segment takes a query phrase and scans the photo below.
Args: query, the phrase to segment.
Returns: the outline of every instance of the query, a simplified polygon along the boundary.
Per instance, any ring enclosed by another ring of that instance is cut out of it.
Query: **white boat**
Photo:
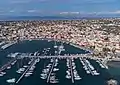
[[[11,83],[15,83],[15,78],[10,79],[6,80],[6,82]]]
[[[4,74],[0,74],[0,77],[4,76]]]
[[[57,48],[59,46],[55,45],[54,44],[54,48]]]
[[[29,72],[27,72],[29,73],[25,73],[29,75],[34,74]]]
[[[99,73],[95,70],[93,71],[94,75],[100,75],[100,73]]]
[[[13,65],[17,62],[17,60],[13,62],[10,64]]]
[[[68,79],[71,79],[71,76],[70,75],[66,75],[67,80]]]
[[[16,72],[20,74],[25,71],[25,68],[19,68]]]
[[[53,71],[58,71],[60,69],[54,68]]]
[[[73,69],[77,68],[75,67],[77,66],[73,66]]]
[[[88,70],[85,71],[87,72],[85,73],[90,74],[90,71]]]
[[[58,62],[58,59],[54,60],[57,62]]]
[[[43,74],[39,74],[41,75],[41,79],[46,79],[47,78],[47,74],[41,73]]]
[[[80,80],[83,79],[79,76],[76,76],[75,79],[76,80]]]
[[[48,68],[49,68],[52,66],[50,65],[45,66]]]
[[[46,79],[48,77],[41,76],[43,77],[39,77],[42,79]]]
[[[8,66],[7,69],[10,69],[11,67],[12,66]]]
[[[5,74],[7,73],[5,72],[0,72],[0,74],[6,75]]]
[[[18,70],[23,71],[25,70],[25,68],[21,68]]]
[[[56,84],[54,83],[60,83],[56,80],[50,80],[50,83]]]
[[[22,72],[19,70],[15,72],[17,72],[17,73],[21,74]]]
[[[48,73],[50,71],[45,69],[41,72],[46,73]]]
[[[42,76],[47,76],[47,74],[41,73],[43,74],[39,74]]]
[[[53,62],[53,60],[52,58],[50,62]]]
[[[29,74],[25,74],[25,77],[29,77],[31,75]]]
[[[26,68],[29,66],[25,65],[22,67]]]
[[[29,69],[28,73],[32,73],[34,71],[30,70]]]

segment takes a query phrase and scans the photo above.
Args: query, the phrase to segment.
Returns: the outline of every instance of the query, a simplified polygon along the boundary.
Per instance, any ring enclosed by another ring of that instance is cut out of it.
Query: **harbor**
[[[65,84],[68,84],[68,81],[70,85],[75,84],[81,84],[79,83],[85,84],[84,80],[88,79],[91,80],[91,81],[87,81],[90,83],[96,79],[96,81],[100,81],[101,84],[105,84],[103,82],[107,80],[101,79],[99,78],[105,73],[101,71],[102,68],[105,72],[106,76],[104,76],[105,79],[109,79],[110,74],[108,72],[109,68],[106,68],[106,67],[102,61],[95,59],[97,58],[92,59],[90,58],[90,54],[86,51],[81,51],[87,53],[80,54],[81,52],[79,54],[79,49],[73,46],[69,47],[77,51],[78,54],[74,53],[74,51],[70,51],[72,53],[68,53],[65,51],[69,51],[69,50],[66,48],[70,46],[66,44],[56,43],[51,41],[52,45],[50,45],[50,47],[43,46],[43,48],[38,47],[38,48],[34,51],[35,50],[27,52],[24,51],[25,49],[21,51],[17,50],[18,51],[13,51],[13,50],[7,54],[6,53],[6,58],[11,60],[4,64],[3,65],[1,69],[1,73],[0,80],[3,82],[0,82],[0,85],[11,85],[9,84],[18,85],[28,84],[31,85],[35,84],[37,85],[41,84],[41,83],[45,85],[51,85],[53,84],[62,85],[63,80]],[[95,67],[93,63],[90,62],[94,62],[94,63],[99,66]],[[13,48],[11,47],[5,50],[11,49],[10,50]],[[31,41],[27,42],[30,43],[31,43]],[[36,44],[35,42],[34,40],[34,44]],[[60,48],[59,50],[59,46],[61,46]],[[42,42],[41,40],[39,43]],[[96,85],[97,84],[92,84],[94,85]],[[65,48],[64,49],[64,50],[61,49]],[[21,45],[19,48],[20,49]],[[93,78],[92,80],[90,79]],[[45,40],[44,42],[46,42]],[[24,48],[24,45],[23,46]],[[14,49],[14,46],[13,47]],[[12,65],[14,66],[11,66]],[[5,69],[2,69],[3,68]]]

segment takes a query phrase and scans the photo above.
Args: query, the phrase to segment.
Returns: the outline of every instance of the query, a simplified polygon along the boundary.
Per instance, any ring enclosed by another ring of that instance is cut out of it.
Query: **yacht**
[[[16,59],[15,61],[10,64],[13,65],[18,61]]]
[[[52,58],[50,62],[53,62],[54,60]]]
[[[23,73],[19,70],[15,71],[20,74]]]
[[[54,44],[54,48],[57,48],[59,46],[55,45]]]
[[[29,74],[25,74],[25,77],[29,77],[31,75]]]
[[[6,82],[11,83],[15,83],[15,78],[10,79],[6,80]]]
[[[0,72],[0,74],[6,75],[5,74],[7,73],[5,72]]]
[[[0,77],[3,76],[5,75],[0,73]]]
[[[25,68],[21,68],[16,71],[16,72],[20,74],[25,71]]]
[[[21,68],[18,70],[23,71],[25,70],[25,68]]]
[[[58,71],[60,69],[54,68],[53,71]]]
[[[50,83],[55,83],[53,84],[58,83],[60,83],[56,80],[50,80]]]
[[[66,75],[67,80],[68,79],[71,79],[71,76],[70,75]]]
[[[55,68],[58,64],[59,63],[55,63],[54,67],[55,65]]]
[[[49,64],[45,67],[50,68],[51,66],[51,64]]]
[[[48,77],[43,76],[39,78],[43,79],[46,79]]]
[[[10,69],[11,67],[12,66],[8,66],[7,69]]]
[[[46,79],[47,78],[47,74],[41,73],[43,74],[39,74],[41,75],[41,79]]]
[[[73,69],[77,68],[75,67],[77,66],[73,66]]]
[[[25,65],[22,67],[26,68],[29,66]]]
[[[47,74],[43,73],[39,75],[43,76],[47,76]]]
[[[48,67],[47,69],[43,69],[42,73],[43,72],[46,73],[50,72],[49,71]]]
[[[54,60],[57,62],[58,62],[58,59]]]
[[[83,79],[79,76],[76,76],[75,79],[76,80],[80,80]]]
[[[85,73],[90,74],[90,71],[88,70],[85,71],[87,72]]]
[[[27,72],[29,73],[25,73],[30,75],[34,73]]]
[[[95,69],[93,72],[94,75],[100,75],[100,73],[98,73]]]

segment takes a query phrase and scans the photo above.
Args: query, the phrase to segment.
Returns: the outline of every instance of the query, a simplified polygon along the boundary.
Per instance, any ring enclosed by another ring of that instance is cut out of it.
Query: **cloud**
[[[0,11],[0,13],[4,12],[5,11]]]
[[[10,1],[10,3],[15,4],[19,4],[28,3],[32,1],[33,0],[14,0]]]
[[[35,2],[44,2],[49,0],[13,0],[11,1],[10,2],[10,3],[15,4],[23,4]]]
[[[95,12],[82,12],[84,11],[80,12],[61,12],[58,14],[65,15],[71,14],[69,15],[76,14],[84,14],[82,15],[86,14],[84,15],[88,14],[89,15],[90,14],[95,15],[99,15],[104,14],[102,15],[111,14],[120,14],[120,10],[116,10],[118,11],[107,11]]]
[[[14,10],[10,10],[11,11],[8,11],[12,13],[16,11]]]
[[[81,12],[61,12],[59,13],[64,15],[65,13],[65,15],[68,14],[79,14]]]
[[[84,0],[84,2],[91,3],[106,3],[115,2],[115,0]]]
[[[35,9],[31,10],[27,10],[27,12],[32,13],[40,13],[42,11],[38,10],[33,10]]]
[[[36,10],[29,10],[26,12],[36,12]]]
[[[116,10],[118,11],[111,11],[99,12],[94,12],[97,14],[120,14],[120,10]]]

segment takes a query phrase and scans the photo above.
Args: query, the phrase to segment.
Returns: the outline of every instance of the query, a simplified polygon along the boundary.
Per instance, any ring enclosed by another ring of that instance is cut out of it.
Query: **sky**
[[[120,14],[120,0],[0,0],[0,15],[10,15],[14,16],[18,15],[18,16],[22,15],[33,16],[37,16],[41,15],[39,16],[50,15],[58,15],[75,14],[98,14],[96,15],[103,14]]]

